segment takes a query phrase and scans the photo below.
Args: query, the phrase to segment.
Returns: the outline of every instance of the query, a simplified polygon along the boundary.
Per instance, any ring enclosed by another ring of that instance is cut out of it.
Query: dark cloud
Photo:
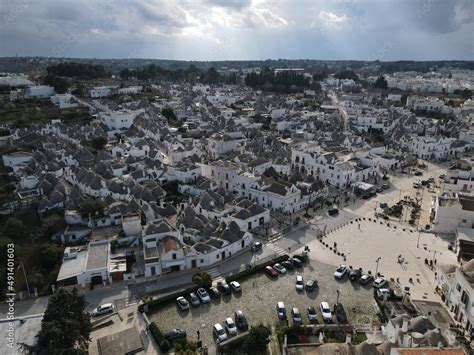
[[[249,6],[252,2],[251,0],[207,0],[206,2],[211,5],[226,8],[235,9],[240,10]]]
[[[200,60],[227,59],[302,58],[340,59],[473,59],[474,6],[472,0],[395,0],[391,1],[365,0],[330,1],[324,0],[165,0],[102,0],[98,1],[80,0],[14,0],[1,2],[0,11],[0,55],[80,56],[85,57],[145,57]]]

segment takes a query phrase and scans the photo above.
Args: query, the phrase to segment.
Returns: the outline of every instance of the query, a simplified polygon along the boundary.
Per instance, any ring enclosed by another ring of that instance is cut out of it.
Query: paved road
[[[129,296],[128,288],[122,287],[120,288],[108,288],[95,290],[86,292],[85,296],[88,303],[86,310],[90,311],[102,303],[113,303],[119,301],[123,302],[124,305]],[[15,317],[21,317],[35,315],[44,313],[48,304],[49,296],[37,297],[39,298],[19,301],[15,301]],[[5,303],[0,303],[0,319],[6,318],[7,306]]]
[[[339,101],[336,94],[335,95],[334,91],[330,90],[329,93],[329,97],[330,97],[333,104],[334,105],[337,107],[343,121],[343,123],[344,131],[348,131],[349,124],[348,119],[348,115],[346,111],[339,102]]]

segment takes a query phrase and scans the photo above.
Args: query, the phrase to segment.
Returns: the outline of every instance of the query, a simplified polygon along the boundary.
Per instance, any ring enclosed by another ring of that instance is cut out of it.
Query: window
[[[462,285],[458,284],[456,286],[457,291],[461,292],[459,291],[461,291],[461,286]]]
[[[177,255],[178,254],[174,253],[173,252],[172,257],[175,261],[177,257]]]
[[[462,219],[462,223],[464,224],[468,222],[467,221],[466,219]]]

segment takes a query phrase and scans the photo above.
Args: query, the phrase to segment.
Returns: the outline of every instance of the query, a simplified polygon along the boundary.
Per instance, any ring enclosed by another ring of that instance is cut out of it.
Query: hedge
[[[170,343],[165,338],[158,327],[155,322],[152,322],[149,327],[152,336],[156,343],[159,347],[161,352],[165,353],[169,351],[171,347]]]
[[[289,255],[282,255],[274,259],[261,264],[258,264],[253,267],[229,276],[224,279],[228,283],[239,280],[244,279],[262,270],[267,266],[272,265],[276,263],[280,263],[289,259]]]
[[[186,289],[172,293],[162,297],[154,299],[146,303],[147,306],[148,304],[148,309],[149,311],[157,309],[167,304],[172,301],[175,301],[177,297],[184,296],[196,290],[197,286],[193,286]],[[138,308],[140,312],[144,313],[144,305],[146,304],[141,304]]]

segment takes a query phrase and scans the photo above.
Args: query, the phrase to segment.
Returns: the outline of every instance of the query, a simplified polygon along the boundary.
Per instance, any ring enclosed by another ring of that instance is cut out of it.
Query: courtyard
[[[425,264],[425,259],[434,264],[456,264],[456,256],[454,252],[448,249],[449,241],[430,233],[418,232],[413,228],[402,226],[381,219],[367,218],[356,219],[329,233],[323,240],[328,247],[324,246],[321,242],[315,239],[309,244],[311,251],[311,257],[317,260],[328,264],[337,265],[341,263],[357,268],[361,267],[366,272],[370,270],[373,274],[377,271],[388,279],[392,279],[400,285],[401,289],[409,286],[412,299],[439,301],[439,297],[434,293],[435,285],[434,269]],[[345,262],[343,257],[336,254],[329,247],[335,248],[333,243],[337,243],[337,251],[345,255]]]

